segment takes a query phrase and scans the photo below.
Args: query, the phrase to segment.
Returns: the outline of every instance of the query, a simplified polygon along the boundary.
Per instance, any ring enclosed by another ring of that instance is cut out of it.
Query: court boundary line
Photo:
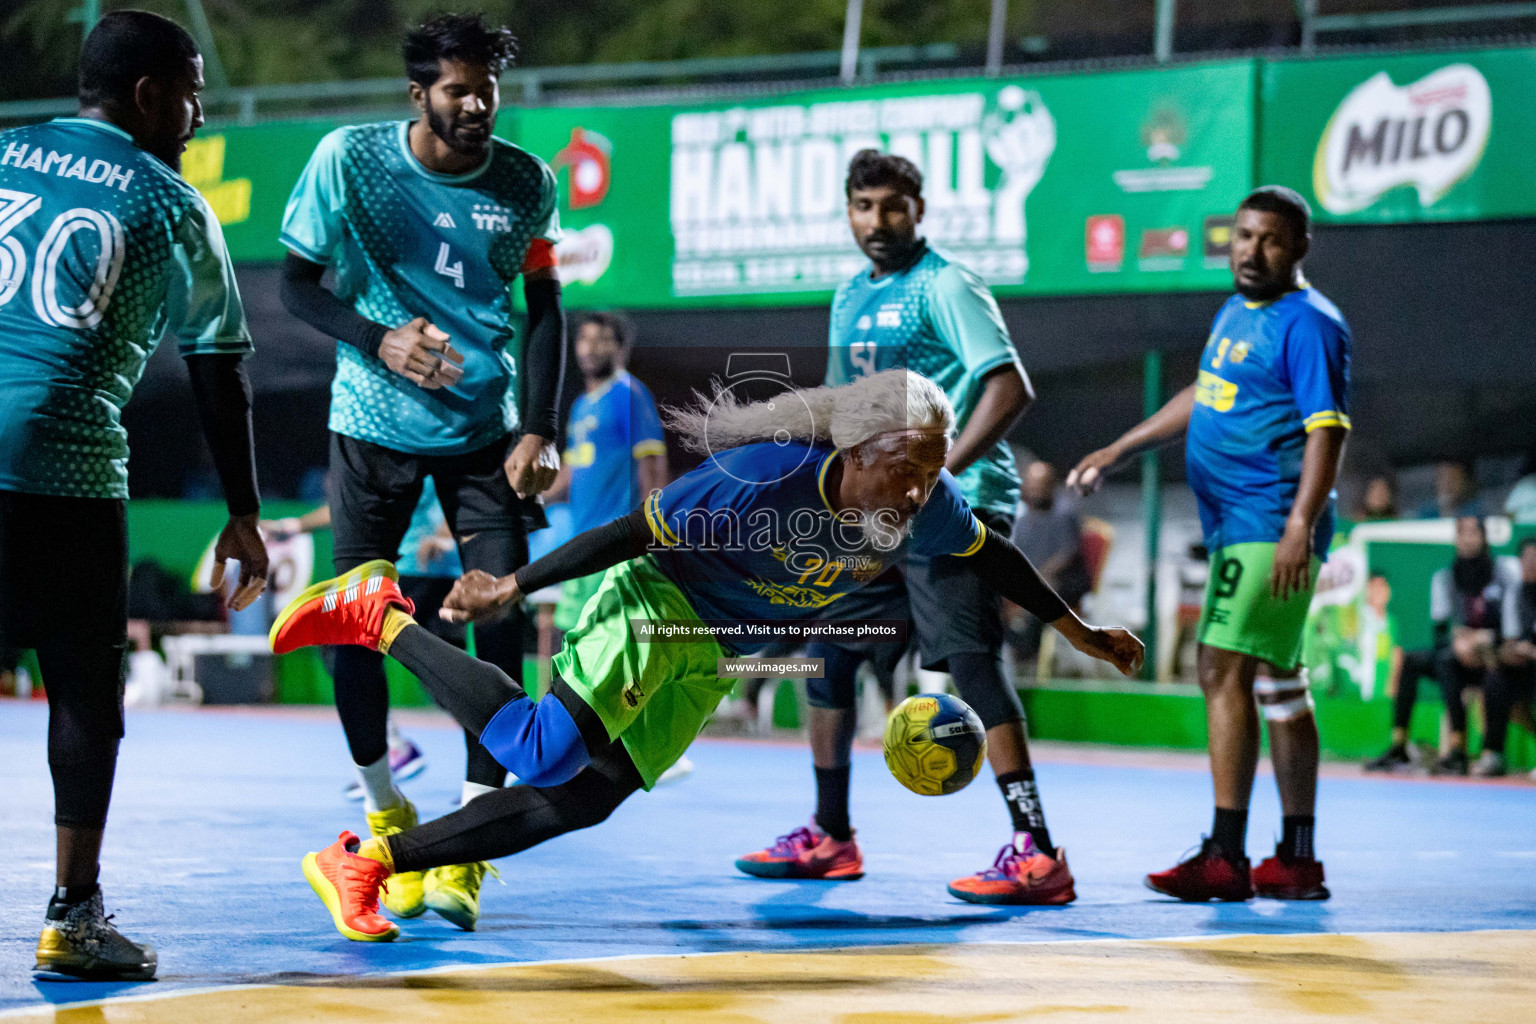
[[[1375,936],[1429,934],[1472,935],[1490,933],[1536,934],[1536,928],[1486,928],[1461,931],[1441,930],[1357,932],[1279,932],[1212,934],[1150,938],[1101,937],[1085,939],[985,940],[955,944],[911,943],[773,950],[746,949],[691,952],[617,954],[602,956],[438,966],[425,968],[340,975],[336,978],[373,979],[420,977],[452,973],[475,973],[521,967],[546,967],[647,960],[673,960],[748,955],[809,955],[924,948],[942,945],[948,950],[968,947],[1180,943],[1199,943],[1258,938],[1335,937],[1368,938]],[[153,1002],[186,997],[263,989],[326,988],[327,982],[308,978],[305,983],[254,982],[137,993],[70,1002],[45,1002],[0,1011],[0,1020],[51,1010],[74,1010],[128,1003]],[[76,982],[53,982],[66,985]]]

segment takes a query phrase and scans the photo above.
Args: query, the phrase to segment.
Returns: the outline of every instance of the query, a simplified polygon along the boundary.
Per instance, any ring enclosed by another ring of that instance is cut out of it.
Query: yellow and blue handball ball
[[[935,693],[910,696],[893,710],[887,721],[884,737],[885,760],[893,776],[908,789],[921,795],[948,795],[959,791],[971,782],[979,772],[986,756],[986,734],[978,715],[965,702],[949,694]]]

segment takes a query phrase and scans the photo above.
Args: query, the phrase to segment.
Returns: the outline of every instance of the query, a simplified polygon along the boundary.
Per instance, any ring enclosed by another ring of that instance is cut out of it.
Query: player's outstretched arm
[[[199,418],[224,490],[230,517],[215,545],[211,587],[222,592],[225,560],[236,559],[241,565],[239,585],[228,604],[237,611],[246,608],[265,588],[269,567],[268,556],[257,525],[260,506],[255,469],[251,411],[251,390],[241,354],[190,354],[186,358]]]
[[[1144,657],[1144,647],[1139,639],[1125,629],[1095,627],[1084,624],[1043,578],[1024,554],[1007,539],[989,530],[980,550],[971,557],[972,567],[979,577],[1001,596],[1018,605],[1052,626],[1079,651],[1111,664],[1128,677],[1139,671]]]
[[[1081,494],[1095,492],[1106,476],[1126,460],[1142,451],[1175,440],[1187,430],[1194,404],[1195,388],[1192,384],[1174,396],[1156,413],[1124,434],[1112,444],[1088,455],[1068,473],[1065,485]]]
[[[478,570],[464,574],[444,600],[440,614],[446,621],[462,623],[490,616],[523,600],[526,595],[549,586],[595,573],[644,554],[650,543],[651,534],[642,511],[637,509],[626,516],[585,532],[538,560],[505,577],[497,578]]]

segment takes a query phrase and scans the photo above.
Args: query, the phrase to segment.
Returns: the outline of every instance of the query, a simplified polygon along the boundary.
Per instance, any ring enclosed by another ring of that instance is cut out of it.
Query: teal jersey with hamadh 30
[[[869,267],[838,287],[832,303],[826,384],[835,386],[887,369],[905,367],[939,383],[955,407],[958,427],[963,430],[981,394],[983,377],[1003,366],[1013,365],[1024,371],[996,302],[983,281],[969,269],[926,246],[922,255],[904,270],[872,280]],[[956,478],[971,507],[1013,517],[1019,498],[1019,477],[1013,453],[1005,441],[1000,441]]]
[[[0,133],[0,490],[91,499],[125,499],[128,495],[128,441],[120,415],[157,344],[168,329],[176,335],[181,354],[245,354],[252,349],[233,270],[218,221],[202,196],[163,161],[136,146],[129,134],[103,121],[64,118]]]
[[[450,336],[452,347],[464,357],[462,381],[450,388],[426,390],[350,345],[338,344],[329,427],[334,432],[414,455],[460,454],[492,444],[519,426],[510,286],[522,271],[534,241],[559,241],[556,178],[542,159],[494,137],[483,165],[460,176],[430,172],[409,150],[407,121],[338,128],[321,140],[296,184],[287,205],[279,240],[302,259],[335,266],[337,294],[363,317],[394,329],[423,316]]]

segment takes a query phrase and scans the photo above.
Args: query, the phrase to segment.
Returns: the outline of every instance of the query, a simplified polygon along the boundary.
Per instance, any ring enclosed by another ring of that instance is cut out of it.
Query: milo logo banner
[[[518,112],[513,138],[551,163],[560,179],[560,216],[567,238],[556,250],[567,298],[573,306],[615,305],[665,307],[820,303],[866,263],[848,228],[844,186],[850,157],[865,147],[901,154],[923,171],[926,214],[919,230],[933,243],[973,268],[1002,295],[1227,288],[1227,235],[1233,209],[1252,184],[1256,63],[1240,61],[1172,69],[1026,79],[966,79],[796,93],[683,107],[539,108]]]
[[[1309,191],[1321,219],[1350,222],[1479,219],[1536,214],[1536,196],[1528,186],[1530,156],[1536,149],[1536,51],[1510,50],[1484,53],[1285,62],[1266,65],[1260,176]]]

